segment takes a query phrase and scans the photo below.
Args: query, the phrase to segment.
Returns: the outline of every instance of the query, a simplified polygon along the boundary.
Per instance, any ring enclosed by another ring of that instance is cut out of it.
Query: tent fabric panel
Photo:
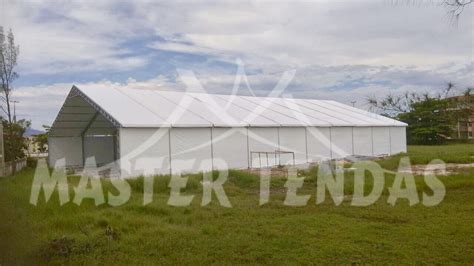
[[[49,135],[53,137],[80,137],[82,132],[83,132],[83,128],[55,128],[55,129],[50,131]]]
[[[336,125],[338,125],[338,123],[342,123],[342,125],[346,125],[346,122],[334,118],[326,115],[323,113],[318,112],[303,104],[303,101],[297,99],[281,98],[279,100],[283,106],[287,107],[290,111],[294,113],[296,112],[301,114],[297,114],[299,119],[303,118],[303,121],[307,121],[307,124],[314,126],[326,127]]]
[[[257,117],[261,116],[274,122],[270,127],[289,126],[301,126],[302,124],[301,122],[280,113],[271,110],[270,104],[266,103],[256,103],[250,100],[249,100],[250,97],[239,96],[232,99],[233,104],[245,109],[249,112],[248,120],[250,120],[249,125],[255,127],[262,126],[252,120]],[[227,97],[219,95],[218,97],[226,98]]]
[[[345,126],[368,126],[372,125],[370,123],[353,117],[354,116],[349,116],[343,112],[337,111],[335,111],[326,104],[322,103],[322,101],[314,100],[303,100],[301,101],[306,103],[308,107],[321,113],[323,113],[328,116],[337,119],[338,121],[342,121],[341,120],[345,122]]]
[[[214,169],[238,169],[249,168],[249,163],[247,155],[247,128],[212,128],[213,149],[213,153]],[[222,161],[227,164],[228,168],[224,168],[220,161]]]
[[[90,125],[91,128],[115,128],[113,124],[106,120],[100,119],[102,116],[99,114],[96,118]]]
[[[152,90],[135,90],[137,91],[121,90],[130,97],[138,101],[142,104],[148,107],[150,111],[151,111],[165,121],[165,124],[176,125],[199,125],[208,127],[212,125],[209,121],[192,112],[191,99],[188,98],[178,99],[175,101],[166,97],[166,93]],[[180,93],[177,95],[185,95]]]
[[[189,112],[194,114],[199,117],[207,123],[210,127],[214,125],[229,126],[245,126],[245,124],[237,120],[233,117],[223,110],[219,110],[220,106],[216,105],[212,105],[212,102],[205,103],[200,98],[192,94],[186,94],[174,92],[165,92],[160,95],[180,106]]]
[[[65,159],[67,167],[74,167],[83,165],[82,147],[82,137],[54,137],[50,136],[48,139],[48,145],[49,149],[48,158],[49,164],[52,168],[56,165],[57,161],[61,159]]]
[[[306,113],[317,117],[325,121],[328,121],[330,127],[331,126],[351,126],[355,124],[352,121],[347,119],[347,118],[336,115],[334,115],[326,109],[315,106],[312,103],[303,101],[304,100],[298,100],[300,101],[296,101],[297,105]],[[312,126],[316,126],[318,125],[314,125]]]
[[[89,104],[85,102],[83,98],[79,97],[76,96],[78,96],[76,93],[75,95],[71,95],[71,97],[68,97],[67,100],[68,105],[73,106],[78,106],[89,107]]]
[[[374,155],[378,156],[379,155],[387,155],[391,154],[390,139],[390,128],[388,127],[373,127],[373,145]]]
[[[212,170],[212,164],[211,157],[212,159],[211,142],[211,128],[171,128],[171,168],[173,173],[187,173],[206,172]]]
[[[373,154],[372,139],[372,128],[370,127],[355,127],[353,128],[354,140],[354,155],[372,156]]]
[[[316,127],[307,127],[307,136],[308,158],[309,162],[316,162],[332,158],[331,157],[331,143],[330,128]]]
[[[292,112],[285,108],[274,103],[274,101],[261,97],[240,96],[240,100],[241,99],[250,103],[249,108],[251,105],[253,112],[260,113],[274,121],[275,121],[281,126],[303,126],[307,125],[305,122],[292,116]]]
[[[342,110],[348,110],[351,114],[356,113],[361,114],[372,119],[378,120],[382,125],[384,125],[403,126],[401,127],[407,126],[407,124],[381,115],[364,110],[347,105],[340,103],[336,101],[323,101],[329,103],[335,106],[342,108]]]
[[[68,101],[67,103],[66,101],[66,105],[62,108],[61,112],[69,114],[73,113],[74,114],[93,114],[96,112],[94,108],[90,106],[81,106],[83,107],[75,106],[70,106]]]
[[[334,103],[333,101],[315,100],[310,100],[313,102],[325,108],[333,113],[337,113],[342,115],[346,117],[351,121],[355,122],[359,125],[381,125],[385,124],[381,121],[373,118],[371,116],[363,115],[361,113],[351,110],[332,104]]]
[[[115,130],[115,126],[105,117],[81,97],[77,94],[76,96],[71,92],[54,122],[50,132],[50,136],[82,136],[82,134],[113,134]]]
[[[230,126],[235,127],[240,126],[269,127],[316,126],[406,126],[406,124],[365,111],[332,101],[311,100],[303,99],[290,99],[266,97],[258,97],[179,92],[144,89],[115,88],[103,89],[84,88],[78,90],[124,127],[161,127],[165,126],[182,127]],[[174,110],[181,115],[176,115],[173,119],[166,121],[168,117],[176,112],[166,110]],[[160,109],[161,105],[170,107]],[[226,105],[221,105],[223,100]]]
[[[390,127],[390,131],[391,149],[391,153],[394,154],[405,152],[407,152],[406,139],[406,128],[402,127]]]
[[[94,136],[113,135],[116,133],[116,129],[114,128],[89,128],[85,133],[84,135],[87,136]]]
[[[56,129],[61,128],[85,128],[89,123],[89,121],[56,121],[55,126]]]
[[[249,128],[248,132],[249,144],[249,157],[251,161],[251,167],[264,167],[278,165],[278,161],[273,154],[269,154],[268,163],[267,162],[266,154],[260,154],[260,158],[256,153],[251,154],[251,152],[274,152],[279,149],[278,128]]]
[[[258,105],[268,106],[268,109],[278,116],[275,116],[275,119],[281,121],[280,125],[284,125],[288,123],[292,125],[297,125],[304,126],[314,124],[320,124],[320,121],[291,109],[284,105],[281,99],[275,98],[265,98],[249,97],[243,98],[254,103]]]
[[[110,89],[84,88],[79,89],[96,104],[109,114],[123,126],[128,127],[141,126],[145,125],[150,126],[155,126],[155,127],[164,125],[164,120],[151,111],[141,103],[131,98],[117,89],[112,88]]]
[[[108,137],[84,137],[84,153],[86,158],[94,157],[97,165],[101,165],[110,163],[115,160],[114,151],[114,139],[113,135]]]
[[[280,128],[279,131],[280,146],[280,150],[285,151],[289,151],[294,152],[295,158],[295,164],[302,164],[307,162],[306,149],[306,129],[303,127],[296,127],[294,128]],[[290,154],[281,154],[280,156],[281,160],[281,164],[289,164],[289,165],[293,164],[293,156]]]
[[[235,126],[247,126],[251,124],[257,124],[263,126],[274,126],[275,122],[271,120],[259,115],[257,116],[248,110],[239,106],[234,104],[233,99],[237,96],[221,97],[216,95],[204,94],[200,94],[196,93],[191,95],[198,99],[206,104],[207,106],[212,107],[213,111],[217,111],[224,114],[232,119],[232,123],[235,123]]]
[[[166,174],[170,174],[169,155],[169,128],[163,128],[145,129],[143,128],[121,128],[119,134],[120,165],[122,173],[122,176],[127,176],[134,177],[142,175]]]
[[[333,158],[343,158],[353,154],[352,129],[351,127],[332,127],[330,133],[331,131],[331,144],[332,154]]]
[[[95,113],[82,114],[78,113],[60,113],[56,121],[56,122],[69,121],[73,121],[71,122],[78,121],[90,121],[91,117],[92,119]]]

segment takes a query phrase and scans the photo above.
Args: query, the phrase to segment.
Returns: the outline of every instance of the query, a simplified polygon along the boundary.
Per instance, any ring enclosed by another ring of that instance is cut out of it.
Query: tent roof
[[[333,101],[321,100],[244,96],[181,92],[173,92],[160,90],[115,88],[111,87],[106,89],[79,88],[74,85],[69,95],[79,96],[98,113],[116,127],[244,127],[312,126],[328,127],[333,126],[406,126],[406,124],[395,120]],[[68,104],[67,100],[56,120],[60,119]],[[68,111],[70,112],[81,111],[77,109]]]

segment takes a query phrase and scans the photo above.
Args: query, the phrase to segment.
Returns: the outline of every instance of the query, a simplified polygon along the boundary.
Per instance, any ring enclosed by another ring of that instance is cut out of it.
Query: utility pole
[[[351,101],[352,106],[355,107],[355,105],[356,101]]]
[[[16,122],[16,103],[20,103],[18,102],[20,101],[12,100],[9,102],[13,103],[14,110],[13,121],[15,124]]]

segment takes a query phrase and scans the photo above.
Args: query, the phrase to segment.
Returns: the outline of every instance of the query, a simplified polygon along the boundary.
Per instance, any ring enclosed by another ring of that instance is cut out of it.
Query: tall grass
[[[320,205],[315,204],[317,171],[317,167],[298,173],[306,178],[303,188],[298,190],[298,195],[311,195],[308,205],[301,207],[290,207],[283,204],[287,191],[285,187],[286,178],[272,178],[270,202],[260,207],[258,191],[260,176],[243,171],[231,170],[224,187],[233,208],[221,207],[214,197],[210,205],[201,206],[202,174],[189,175],[188,185],[182,191],[196,196],[188,207],[173,207],[166,204],[169,194],[169,176],[154,176],[154,201],[143,207],[143,177],[127,180],[132,188],[132,199],[123,206],[111,207],[106,204],[95,206],[92,201],[86,200],[79,206],[71,202],[60,207],[56,191],[47,204],[42,201],[36,206],[28,204],[34,171],[30,168],[11,177],[0,178],[0,265],[31,264],[71,264],[76,265],[95,264],[325,264],[471,264],[474,260],[474,224],[474,169],[465,169],[455,175],[440,177],[447,190],[445,199],[439,206],[427,207],[420,204],[410,207],[405,199],[399,200],[395,206],[387,204],[388,188],[393,184],[394,174],[386,174],[384,193],[375,204],[364,208],[352,207],[349,196],[337,207],[329,197]],[[417,146],[409,148],[408,154],[414,164],[426,162],[441,155],[450,161],[463,162],[472,155],[472,147],[461,147],[452,145],[441,151],[436,147]],[[430,188],[425,185],[423,177],[417,176],[415,180],[420,198],[423,192],[431,194]],[[353,172],[346,172],[345,195],[353,194]],[[394,169],[398,167],[398,156],[380,161],[384,167]],[[79,177],[67,177],[71,187],[71,197],[75,195],[73,188],[79,182]],[[368,192],[373,185],[371,176],[367,174],[365,186]],[[105,178],[102,182],[105,192],[114,188]]]

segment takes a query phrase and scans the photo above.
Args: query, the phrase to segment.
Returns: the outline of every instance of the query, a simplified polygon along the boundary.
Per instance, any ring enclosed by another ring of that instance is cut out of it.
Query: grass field
[[[105,204],[97,207],[89,200],[78,206],[70,202],[60,207],[57,192],[46,205],[42,199],[36,207],[28,203],[34,171],[30,168],[12,177],[0,178],[0,265],[25,264],[132,264],[311,264],[320,263],[343,264],[355,263],[386,264],[474,264],[474,169],[466,169],[459,173],[439,178],[446,186],[446,197],[442,203],[434,207],[429,207],[419,204],[409,207],[407,200],[401,200],[394,206],[387,204],[388,192],[387,188],[377,203],[368,207],[353,207],[348,199],[336,207],[330,198],[321,204],[315,204],[315,177],[308,177],[299,194],[312,194],[309,204],[303,207],[290,207],[283,204],[286,191],[283,177],[272,180],[270,203],[259,207],[259,180],[257,176],[231,170],[230,176],[224,187],[233,208],[220,207],[215,197],[209,206],[201,207],[200,202],[202,191],[199,174],[192,176],[185,193],[196,195],[190,207],[173,207],[166,204],[169,194],[166,177],[160,177],[155,180],[154,202],[146,206],[142,206],[143,186],[140,179],[132,181],[132,198],[125,206],[111,207]],[[474,162],[474,145],[463,144],[436,147],[410,146],[408,153],[413,164],[424,164],[436,157],[452,163],[465,163]],[[400,155],[380,162],[386,169],[396,169]],[[416,177],[418,192],[431,193],[424,184],[422,177]],[[114,191],[108,180],[102,180],[104,191]],[[349,174],[345,194],[350,196],[352,183]],[[390,174],[386,174],[386,187],[390,186],[395,178]],[[72,189],[78,182],[78,177],[68,177]]]

